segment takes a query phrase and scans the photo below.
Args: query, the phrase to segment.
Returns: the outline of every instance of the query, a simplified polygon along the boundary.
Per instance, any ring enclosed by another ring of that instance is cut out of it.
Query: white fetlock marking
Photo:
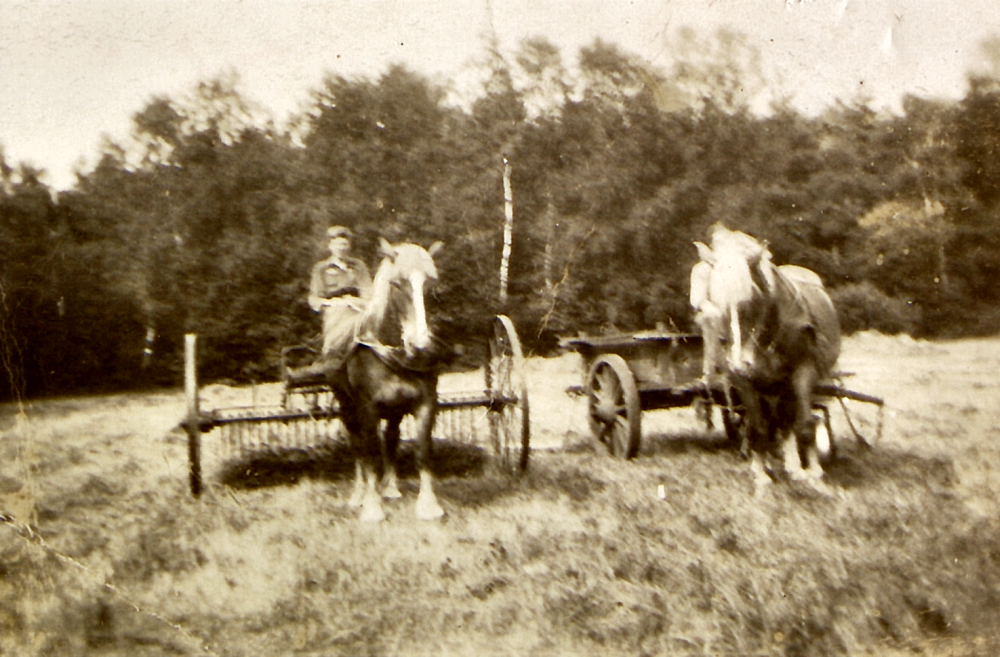
[[[765,470],[762,457],[758,452],[751,453],[751,471],[754,481],[754,497],[759,497],[770,488],[772,482]]]
[[[444,516],[444,511],[440,506],[434,494],[432,482],[432,475],[426,471],[421,471],[420,476],[421,481],[420,490],[416,506],[416,515],[419,520],[433,520],[438,519]]]
[[[807,467],[806,471],[808,478],[809,478],[815,481],[820,481],[824,475],[823,469],[819,459],[818,449],[815,446],[807,449]]]
[[[361,506],[364,496],[364,490],[362,470],[359,462],[356,462],[356,476],[352,493],[347,503],[349,507],[356,508]]]
[[[375,523],[384,521],[386,517],[380,503],[367,503],[362,506],[360,518],[361,522],[371,523]]]
[[[793,480],[801,479],[804,475],[802,468],[802,463],[798,451],[797,440],[792,433],[782,441],[783,463],[786,474]]]
[[[384,480],[382,498],[391,500],[400,499],[402,495],[398,488],[396,475],[394,470],[390,470]]]
[[[360,519],[364,522],[382,522],[386,517],[382,508],[380,495],[378,493],[375,474],[366,468],[364,472],[364,497]]]
[[[821,421],[817,423],[816,432],[816,438],[815,443],[818,454],[824,459],[829,458],[831,451],[831,438],[825,424]]]

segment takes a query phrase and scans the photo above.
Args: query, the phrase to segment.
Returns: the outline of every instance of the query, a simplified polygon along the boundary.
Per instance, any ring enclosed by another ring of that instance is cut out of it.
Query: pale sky
[[[678,29],[687,26],[708,36],[724,25],[746,34],[763,55],[765,71],[799,109],[813,114],[841,99],[871,98],[874,106],[894,107],[906,93],[925,97],[959,99],[965,94],[967,72],[984,65],[979,46],[988,36],[1000,36],[1000,6],[993,0],[802,0],[313,0],[0,0],[0,142],[8,164],[23,162],[48,170],[47,182],[62,190],[72,185],[74,165],[88,170],[95,162],[104,133],[119,142],[129,133],[132,116],[157,94],[175,98],[188,94],[196,84],[235,69],[240,77],[239,91],[271,112],[279,122],[299,108],[326,73],[377,76],[395,61],[443,82],[473,79],[475,61],[484,55],[484,35],[494,34],[506,54],[513,54],[522,40],[539,35],[563,48],[564,62],[571,66],[580,47],[600,38],[665,69]]]

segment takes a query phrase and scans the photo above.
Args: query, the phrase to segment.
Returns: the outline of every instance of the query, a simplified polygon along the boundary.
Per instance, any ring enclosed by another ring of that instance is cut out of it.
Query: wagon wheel
[[[528,464],[530,432],[529,407],[522,349],[512,321],[504,315],[499,315],[494,319],[492,336],[489,344],[490,358],[485,370],[486,386],[490,401],[489,407],[490,436],[497,467],[503,471],[517,473],[525,470]]]
[[[615,354],[600,356],[593,364],[587,377],[588,415],[591,428],[596,439],[607,446],[613,456],[626,459],[633,458],[638,452],[641,434],[641,411],[639,395],[633,375],[623,358]]]

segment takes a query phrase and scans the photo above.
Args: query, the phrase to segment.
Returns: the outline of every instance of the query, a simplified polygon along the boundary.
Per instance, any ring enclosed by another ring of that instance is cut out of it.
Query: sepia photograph
[[[988,0],[578,0],[3,0],[0,4],[0,656],[513,656],[970,656],[1000,654],[1000,11]]]

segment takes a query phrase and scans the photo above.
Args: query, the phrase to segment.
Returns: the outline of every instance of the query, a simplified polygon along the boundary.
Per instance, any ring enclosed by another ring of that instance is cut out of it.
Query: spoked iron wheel
[[[530,449],[529,445],[530,435],[529,406],[522,348],[512,321],[504,315],[499,315],[494,320],[490,344],[490,359],[485,370],[486,386],[490,399],[489,411],[490,435],[496,466],[504,472],[519,473],[527,468]]]
[[[605,445],[613,456],[626,459],[633,458],[638,452],[641,435],[641,411],[639,395],[633,375],[626,362],[618,355],[610,354],[598,358],[593,364],[587,377],[588,413],[591,429],[597,441]]]

